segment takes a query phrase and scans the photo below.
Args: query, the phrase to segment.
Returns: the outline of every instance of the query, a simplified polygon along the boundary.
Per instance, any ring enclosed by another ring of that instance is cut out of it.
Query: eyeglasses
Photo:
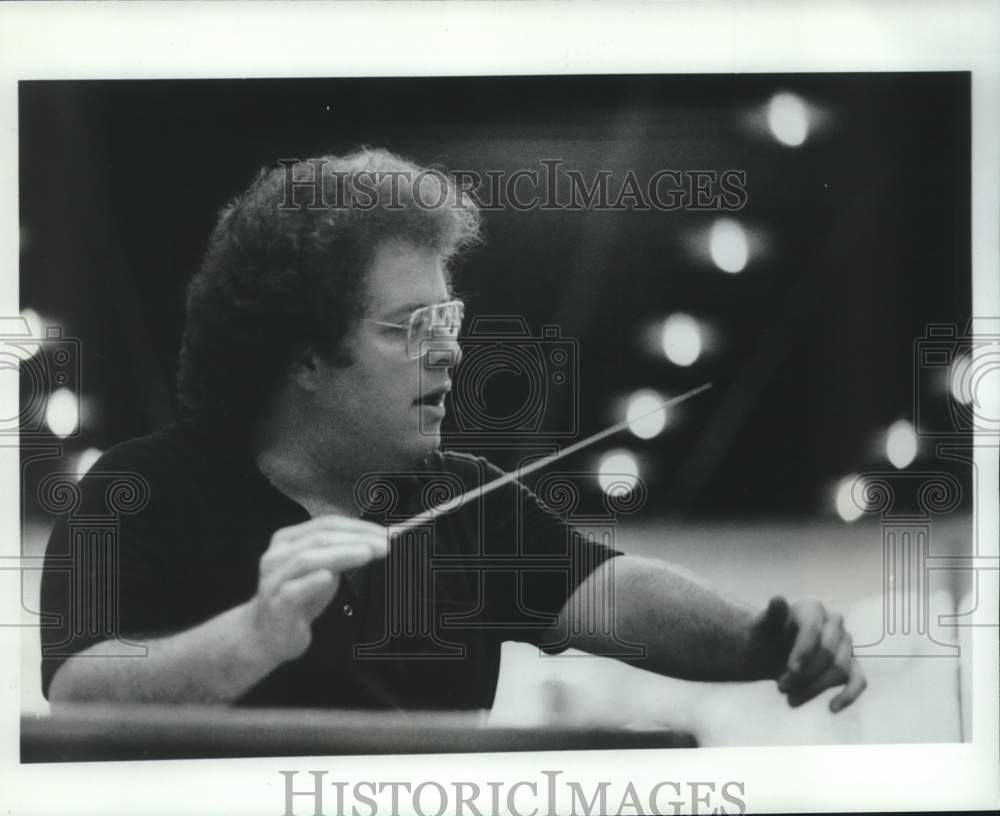
[[[366,321],[374,324],[407,331],[406,346],[407,354],[410,359],[419,359],[434,347],[432,341],[439,339],[454,339],[458,336],[464,315],[464,303],[458,299],[448,302],[422,307],[412,313],[407,322],[398,324],[366,318]]]

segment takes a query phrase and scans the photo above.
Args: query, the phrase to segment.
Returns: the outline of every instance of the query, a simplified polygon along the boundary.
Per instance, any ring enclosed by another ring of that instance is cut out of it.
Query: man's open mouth
[[[443,406],[446,397],[451,388],[443,387],[426,393],[414,401],[414,405],[430,406],[439,407]]]

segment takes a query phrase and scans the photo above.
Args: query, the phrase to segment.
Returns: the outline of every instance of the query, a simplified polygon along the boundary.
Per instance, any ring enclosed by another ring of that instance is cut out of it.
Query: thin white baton
[[[639,416],[624,420],[611,426],[546,457],[504,474],[483,485],[442,503],[404,521],[388,526],[389,535],[398,535],[455,509],[468,500],[479,498],[500,487],[523,477],[581,449],[622,430],[634,423],[657,412],[685,401],[703,392],[712,387],[712,383],[706,383],[685,393],[667,400]]]

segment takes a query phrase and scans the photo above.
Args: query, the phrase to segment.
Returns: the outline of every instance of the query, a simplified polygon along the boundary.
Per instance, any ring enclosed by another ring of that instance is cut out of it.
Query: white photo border
[[[587,4],[427,3],[70,3],[0,4],[0,243],[4,273],[0,278],[0,314],[18,312],[18,80],[34,79],[183,78],[589,74],[966,70],[972,71],[973,315],[1000,315],[1000,250],[996,231],[1000,218],[1000,9],[994,2],[914,2],[887,2]],[[450,777],[484,784],[489,780],[541,779],[541,771],[557,769],[573,780],[606,779],[619,791],[630,781],[650,787],[661,780],[744,781],[746,806],[753,812],[981,809],[1000,807],[998,774],[998,641],[996,629],[973,629],[975,738],[963,744],[706,749],[695,751],[629,751],[626,764],[614,752],[263,759],[37,765],[19,765],[19,662],[0,659],[0,812],[19,814],[204,813],[277,814],[284,809],[283,770],[328,770],[335,779],[434,780],[446,766]],[[978,448],[976,464],[983,477],[977,498],[977,538],[997,554],[997,449],[995,440]],[[19,554],[17,450],[0,450],[0,491],[3,555]],[[18,629],[0,629],[0,655],[19,654]],[[996,583],[987,581],[981,603],[997,609]],[[4,592],[0,600],[19,616],[18,598]]]

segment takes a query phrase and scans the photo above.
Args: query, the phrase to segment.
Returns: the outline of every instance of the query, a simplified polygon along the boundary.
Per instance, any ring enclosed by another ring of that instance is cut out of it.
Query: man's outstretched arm
[[[792,706],[806,702],[832,686],[845,686],[830,702],[831,711],[838,711],[853,702],[866,686],[864,675],[852,657],[852,641],[839,614],[831,613],[815,600],[789,604],[781,597],[772,599],[766,610],[755,611],[730,600],[662,562],[623,555],[605,562],[578,587],[562,609],[557,626],[545,636],[544,644],[558,643],[599,655],[613,655],[622,651],[622,641],[644,647],[644,657],[622,658],[639,667],[676,678],[705,681],[749,681],[774,678]],[[615,640],[600,621],[612,621]]]

